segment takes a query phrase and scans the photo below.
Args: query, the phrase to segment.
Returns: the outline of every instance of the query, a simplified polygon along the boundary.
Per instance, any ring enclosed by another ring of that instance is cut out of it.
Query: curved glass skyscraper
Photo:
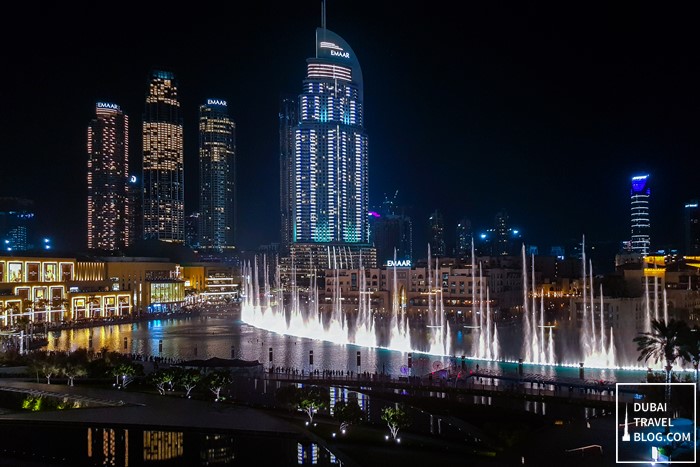
[[[353,50],[340,36],[323,27],[316,30],[316,56],[307,60],[307,74],[299,100],[299,119],[294,134],[294,153],[290,175],[293,179],[293,213],[291,238],[293,243],[367,244],[369,240],[368,214],[368,141],[363,125],[363,81],[361,68]]]
[[[648,175],[632,176],[630,195],[631,207],[631,250],[644,256],[648,255],[650,251],[650,224],[649,207],[650,191]]]

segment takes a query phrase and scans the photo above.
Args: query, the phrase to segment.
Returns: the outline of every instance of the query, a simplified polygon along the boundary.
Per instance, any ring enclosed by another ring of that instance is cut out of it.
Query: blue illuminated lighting
[[[633,193],[639,193],[645,191],[649,191],[648,186],[647,188],[648,175],[644,175],[642,176],[636,176],[632,178],[632,189]]]
[[[380,214],[374,211],[370,211],[369,210],[368,215],[376,218],[380,218],[381,216]]]
[[[513,232],[516,236],[519,232],[518,230],[514,230]]]
[[[480,238],[483,239],[484,239],[488,236],[486,234],[482,233],[481,235],[480,233]]]
[[[44,243],[48,243],[51,241],[47,238],[44,238]]]

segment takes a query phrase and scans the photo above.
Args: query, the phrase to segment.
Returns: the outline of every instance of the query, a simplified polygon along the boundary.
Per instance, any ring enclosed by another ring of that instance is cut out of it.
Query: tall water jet
[[[523,327],[524,333],[522,344],[522,351],[524,356],[524,360],[528,362],[532,360],[531,347],[531,341],[532,341],[530,320],[529,311],[528,288],[527,259],[525,249],[525,245],[523,242],[522,247],[522,267],[523,289],[523,314],[524,320]]]

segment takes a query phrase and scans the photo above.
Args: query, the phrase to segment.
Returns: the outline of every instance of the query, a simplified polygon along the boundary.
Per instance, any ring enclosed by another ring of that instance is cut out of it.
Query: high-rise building
[[[645,256],[649,254],[650,250],[650,234],[651,226],[650,222],[649,205],[651,192],[649,182],[649,175],[632,176],[630,193],[631,209],[631,248],[632,252]]]
[[[184,242],[184,163],[183,126],[177,83],[173,73],[156,69],[150,74],[143,121],[143,218],[144,238],[180,243]]]
[[[307,59],[307,74],[299,100],[299,122],[295,129],[295,147],[291,173],[294,178],[294,217],[292,221],[292,243],[334,243],[344,245],[369,244],[369,232],[367,219],[368,207],[368,140],[363,124],[364,117],[362,72],[355,53],[346,41],[334,32],[322,27],[316,29],[316,55]]]
[[[511,230],[509,226],[509,217],[507,211],[501,210],[495,215],[494,224],[495,236],[494,255],[501,255],[503,256],[511,254],[511,245],[510,236]]]
[[[143,185],[140,176],[134,175],[132,174],[129,178],[128,190],[129,224],[129,239],[128,244],[131,245],[138,241],[143,240]]]
[[[123,249],[129,245],[132,238],[130,233],[129,174],[129,159],[128,118],[117,104],[104,102],[96,102],[95,117],[88,126],[87,143],[87,249],[106,250],[112,251]]]
[[[200,190],[198,244],[200,248],[221,252],[234,249],[235,233],[236,172],[235,149],[235,124],[230,118],[226,101],[219,99],[208,99],[206,103],[200,106],[199,115],[199,132]]]
[[[455,256],[459,258],[465,258],[471,256],[471,252],[472,238],[473,234],[472,229],[471,220],[467,218],[462,218],[459,222],[456,229],[456,237]]]
[[[281,231],[280,246],[282,254],[287,254],[293,238],[295,187],[294,162],[295,144],[295,131],[298,124],[298,109],[297,96],[284,96],[280,99],[279,122],[280,193],[280,209]]]
[[[436,257],[444,257],[446,254],[446,244],[444,236],[444,223],[442,215],[437,209],[429,216],[429,241],[431,252],[431,256]]]
[[[2,249],[6,251],[26,251],[34,248],[34,231],[35,211],[34,202],[28,199],[13,197],[0,197],[0,235]]]
[[[688,256],[700,256],[700,200],[694,200],[684,204],[684,254]]]
[[[385,213],[383,214],[372,212],[372,242],[376,249],[376,257],[379,265],[387,264],[387,260],[412,260],[412,223],[411,218],[403,214]]]

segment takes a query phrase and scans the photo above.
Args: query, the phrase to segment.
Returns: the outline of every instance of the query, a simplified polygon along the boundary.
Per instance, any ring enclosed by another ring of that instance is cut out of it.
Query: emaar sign
[[[388,260],[386,264],[387,267],[412,267],[412,261],[408,259],[404,260]]]

